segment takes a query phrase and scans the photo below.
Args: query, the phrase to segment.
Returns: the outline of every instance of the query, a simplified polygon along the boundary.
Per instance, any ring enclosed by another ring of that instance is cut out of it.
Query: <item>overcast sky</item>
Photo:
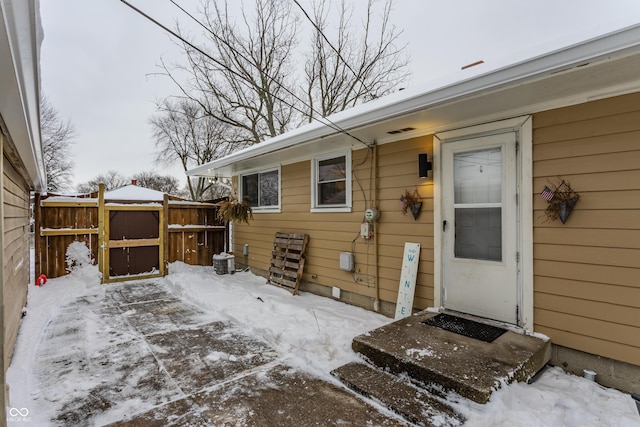
[[[154,147],[149,119],[155,112],[154,101],[178,92],[166,77],[157,76],[159,59],[178,60],[180,56],[169,35],[133,11],[119,0],[39,0],[45,36],[41,53],[42,90],[63,117],[70,120],[77,130],[73,159],[75,183],[83,182],[113,169],[127,176],[140,172],[154,170],[163,174],[170,173],[185,182],[184,175],[179,167],[167,169],[154,164]],[[509,61],[516,61],[640,22],[640,0],[397,0],[391,21],[402,31],[402,41],[408,44],[412,76],[404,87],[427,86],[429,81],[450,73],[460,72],[460,67],[484,59],[486,70]],[[176,20],[188,26],[193,24],[168,0],[128,0],[134,5],[172,28]],[[177,0],[186,9],[196,13],[201,0]],[[365,0],[351,0],[356,7],[365,7]],[[308,6],[310,2],[306,0],[300,3]]]

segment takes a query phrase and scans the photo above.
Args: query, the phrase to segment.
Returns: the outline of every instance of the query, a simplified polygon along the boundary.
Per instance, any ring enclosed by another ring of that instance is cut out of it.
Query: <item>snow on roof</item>
[[[56,195],[50,196],[42,199],[42,203],[54,203],[52,202],[61,203],[83,203],[81,204],[90,203],[95,203],[97,206],[98,200],[97,198],[79,197],[72,195]]]
[[[607,34],[603,35],[522,60],[514,62],[512,58],[489,69],[485,64],[460,72],[450,74],[421,87],[415,87],[388,95],[337,113],[323,120],[332,126],[317,121],[306,125],[187,171],[188,176],[206,176],[217,170],[243,161],[290,148],[307,141],[319,140],[337,132],[335,126],[351,131],[367,124],[385,121],[420,109],[433,108],[454,100],[472,97],[481,91],[510,83],[517,84],[549,76],[588,61],[611,58],[615,54],[624,55],[625,50],[640,47],[640,25],[635,25]]]
[[[142,201],[164,201],[164,193],[156,190],[149,189],[135,185],[128,185],[117,189],[105,192],[104,196],[106,200],[119,200]]]

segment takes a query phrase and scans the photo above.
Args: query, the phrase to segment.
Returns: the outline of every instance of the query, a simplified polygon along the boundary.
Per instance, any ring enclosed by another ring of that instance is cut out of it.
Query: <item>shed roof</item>
[[[131,184],[111,191],[106,191],[104,195],[105,200],[134,201],[164,201],[164,193],[156,190],[141,187]]]
[[[640,90],[640,25],[636,25],[518,62],[496,67],[489,72],[477,67],[445,77],[425,87],[398,92],[335,114],[329,117],[331,122],[363,141],[384,143],[505,118]],[[286,164],[304,160],[316,155],[342,149],[364,147],[360,142],[320,122],[315,122],[187,171],[188,176],[229,176],[269,165]]]

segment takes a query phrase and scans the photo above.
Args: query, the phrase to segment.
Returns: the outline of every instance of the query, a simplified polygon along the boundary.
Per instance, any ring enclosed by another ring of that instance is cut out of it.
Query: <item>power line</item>
[[[326,42],[334,51],[338,57],[351,72],[357,80],[359,80],[361,84],[368,93],[374,98],[376,97],[372,90],[369,89],[359,74],[355,72],[348,62],[344,59],[338,50],[333,45],[326,36],[322,30],[314,20],[310,16],[307,12],[300,4],[297,0],[293,0],[308,20],[318,32]]]
[[[126,0],[119,0],[145,18],[171,35],[209,59],[219,66],[223,68],[243,81],[244,77],[236,71],[228,67],[194,44],[185,39],[180,35],[130,3]],[[325,117],[290,90],[284,86],[280,87],[287,92],[323,119],[312,117],[313,119],[337,132],[342,133],[350,137],[368,147],[372,144],[363,141],[359,138],[351,134],[329,119]],[[251,64],[251,61],[199,21],[188,12],[172,0],[169,0],[176,6],[206,30],[214,37],[223,43],[236,54],[244,60]],[[306,116],[307,112],[294,105],[289,103],[275,94],[267,92],[272,96],[279,101],[302,114]],[[275,79],[269,76],[265,76],[273,82]],[[245,86],[250,87],[246,82]]]
[[[313,117],[311,118],[334,130],[344,134],[352,138],[370,148],[371,144],[363,141],[342,128],[315,109],[293,92],[283,85],[280,85],[280,87],[323,119],[327,123],[323,123],[320,119]],[[251,61],[243,53],[239,51],[226,40],[220,37],[209,28],[173,0],[168,0],[173,4],[210,34],[216,39],[241,58],[251,65]],[[304,115],[306,112],[302,110],[280,98],[276,94],[269,93],[269,94],[290,107],[300,112]],[[264,75],[272,82],[280,83],[272,77],[268,75]],[[214,60],[210,56],[206,56]],[[261,72],[261,71],[258,67],[258,71]]]

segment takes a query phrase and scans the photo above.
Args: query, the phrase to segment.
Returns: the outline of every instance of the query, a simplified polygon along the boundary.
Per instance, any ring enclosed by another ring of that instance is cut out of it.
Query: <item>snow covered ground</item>
[[[196,267],[173,262],[165,279],[175,294],[208,313],[209,321],[228,321],[241,328],[249,335],[268,343],[287,364],[333,382],[329,374],[331,370],[358,358],[351,349],[351,340],[355,336],[390,322],[387,317],[329,299],[305,293],[295,296],[284,290],[266,284],[264,279],[247,272],[218,276],[211,267]],[[533,385],[515,384],[503,387],[494,393],[489,404],[481,405],[451,396],[451,405],[467,418],[467,426],[608,426],[623,427],[640,426],[640,419],[635,403],[629,395],[602,387],[595,383],[566,373],[556,368],[550,368]],[[35,374],[38,362],[35,357],[45,327],[59,312],[61,306],[78,297],[104,298],[105,286],[100,286],[96,266],[78,266],[69,276],[49,280],[42,288],[30,284],[26,317],[24,317],[12,361],[7,374],[9,388],[10,408],[33,408],[33,401],[38,398],[39,386]],[[87,338],[88,342],[82,343],[85,347],[99,347],[101,342]],[[14,425],[22,421],[17,413]]]

